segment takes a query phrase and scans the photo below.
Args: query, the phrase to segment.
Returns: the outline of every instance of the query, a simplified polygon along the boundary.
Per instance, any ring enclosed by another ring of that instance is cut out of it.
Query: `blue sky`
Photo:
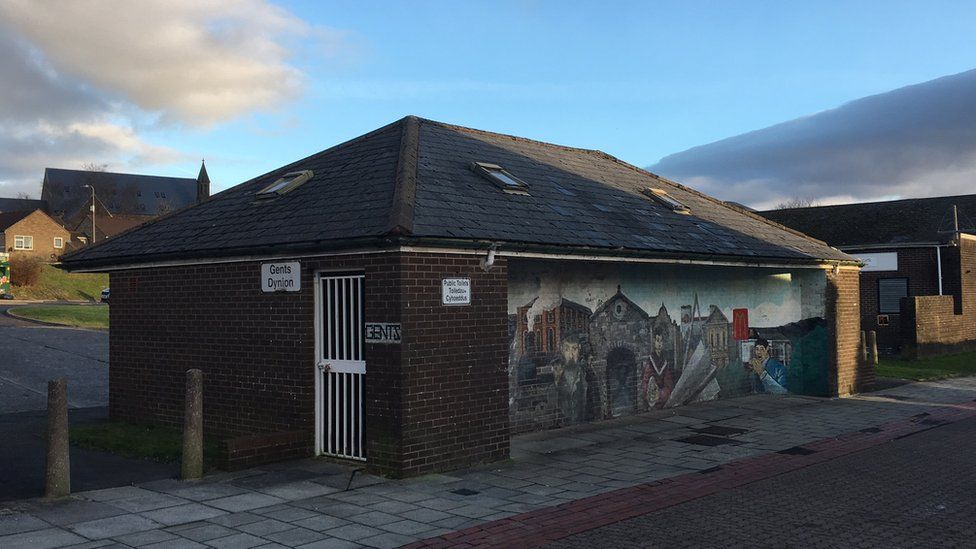
[[[218,190],[410,114],[568,145],[600,149],[639,166],[649,166],[668,154],[838,106],[853,99],[975,68],[976,2],[541,2],[412,2],[280,2],[276,3],[301,31],[258,29],[286,53],[268,62],[297,71],[301,83],[272,101],[200,123],[200,112],[141,96],[125,83],[109,82],[94,71],[72,71],[72,59],[47,44],[44,32],[23,32],[26,40],[51,57],[53,66],[117,100],[109,120],[122,120],[142,142],[173,154],[118,156],[111,170],[194,176],[203,155]],[[207,22],[210,30],[233,28],[233,23]],[[108,32],[114,23],[110,14],[99,32]],[[183,113],[171,122],[167,108]],[[4,181],[4,165],[0,158],[0,181]]]

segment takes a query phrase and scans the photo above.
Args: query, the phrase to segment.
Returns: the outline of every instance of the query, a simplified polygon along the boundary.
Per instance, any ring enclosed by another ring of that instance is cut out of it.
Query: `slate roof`
[[[947,242],[951,237],[952,223],[952,206],[956,205],[958,209],[960,230],[973,233],[976,228],[976,194],[967,195],[874,202],[842,205],[784,209],[759,212],[763,216],[827,242],[833,246],[841,248],[891,244],[903,245],[913,243],[929,244]]]
[[[33,211],[39,209],[43,211],[47,211],[47,202],[44,200],[29,199],[9,198],[0,198],[0,213],[6,212],[27,211]]]
[[[42,199],[47,201],[51,215],[67,220],[75,216],[79,209],[90,204],[90,190],[82,187],[85,185],[94,185],[98,199],[113,213],[136,215],[155,215],[184,208],[196,202],[197,180],[192,178],[183,178],[51,168],[46,168],[42,190]]]
[[[0,232],[2,232],[32,213],[34,211],[15,211],[13,212],[8,212],[0,213]]]
[[[157,216],[139,215],[116,214],[112,215],[96,215],[96,241],[113,236],[148,222],[154,220]],[[91,236],[91,215],[86,215],[72,228],[72,232],[83,235],[90,240]]]
[[[329,249],[344,245],[388,244],[394,240],[447,244],[475,241],[558,252],[586,250],[616,254],[639,253],[678,258],[703,257],[755,262],[766,259],[806,263],[827,260],[855,261],[829,246],[599,152],[572,148],[410,117],[402,120],[273,171],[215,195],[208,200],[61,259],[68,268],[128,264],[160,259],[229,256],[258,252],[288,254]],[[499,164],[529,185],[529,196],[509,194],[469,168],[474,161]],[[289,171],[313,170],[312,180],[277,198],[258,202],[254,194]],[[640,194],[643,187],[663,188],[690,208],[691,215],[679,214]]]

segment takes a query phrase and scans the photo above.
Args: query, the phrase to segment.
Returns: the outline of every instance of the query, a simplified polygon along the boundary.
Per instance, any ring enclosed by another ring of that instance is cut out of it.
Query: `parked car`
[[[101,295],[100,302],[108,304],[110,299],[110,288],[106,288],[102,290]]]

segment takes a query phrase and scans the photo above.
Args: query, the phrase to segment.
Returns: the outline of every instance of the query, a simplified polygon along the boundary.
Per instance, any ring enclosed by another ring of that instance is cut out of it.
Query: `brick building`
[[[19,211],[0,213],[0,251],[10,253],[12,258],[22,255],[36,257],[44,261],[55,262],[71,245],[71,233],[41,210],[37,209],[32,211]]]
[[[875,331],[882,351],[914,355],[916,350],[915,325],[918,316],[902,308],[922,296],[945,296],[953,305],[954,314],[963,314],[963,285],[973,285],[976,275],[960,267],[967,260],[962,254],[960,235],[976,232],[976,195],[955,196],[775,210],[760,213],[768,218],[822,240],[864,261],[860,279],[862,329]],[[933,341],[927,340],[922,346],[932,349]],[[939,307],[924,309],[931,314]],[[948,343],[943,349],[952,349]]]
[[[506,458],[510,434],[760,391],[845,395],[872,381],[872,370],[857,363],[858,263],[825,244],[603,154],[409,117],[221,192],[202,203],[63,258],[68,270],[111,273],[110,413],[113,418],[181,425],[184,371],[196,367],[204,371],[204,418],[207,435],[223,440],[224,459],[229,468],[314,453],[366,461],[371,470],[394,475],[412,475]],[[792,353],[773,356],[761,330],[775,330]],[[679,326],[669,311],[695,311]],[[704,316],[697,311],[699,300],[710,307]],[[729,332],[727,319],[735,316],[737,329]]]

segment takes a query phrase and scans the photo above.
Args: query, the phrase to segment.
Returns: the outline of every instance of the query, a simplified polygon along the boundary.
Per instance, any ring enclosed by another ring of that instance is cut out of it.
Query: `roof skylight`
[[[690,210],[687,206],[675,198],[669,195],[666,190],[655,188],[646,188],[642,191],[644,195],[653,199],[676,213],[689,214]]]
[[[480,162],[472,162],[471,169],[487,178],[504,191],[513,194],[528,194],[528,185],[508,172],[500,166],[495,164]]]
[[[277,197],[293,190],[311,179],[314,174],[311,170],[303,170],[305,171],[290,172],[285,174],[280,178],[271,184],[259,191],[256,196],[259,199],[267,199]]]

